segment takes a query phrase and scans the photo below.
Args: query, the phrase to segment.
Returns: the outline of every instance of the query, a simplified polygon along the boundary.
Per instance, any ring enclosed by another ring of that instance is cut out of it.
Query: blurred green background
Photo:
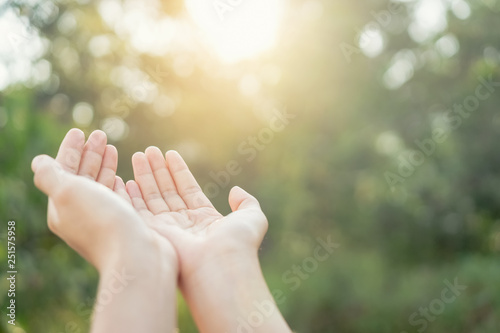
[[[119,175],[129,180],[132,176],[130,159],[132,154],[153,144],[163,150],[176,149],[185,157],[200,183],[223,213],[228,213],[227,194],[232,185],[240,185],[258,197],[271,224],[261,250],[263,269],[271,290],[278,291],[280,308],[293,330],[299,332],[500,332],[500,150],[500,85],[479,86],[482,79],[500,82],[500,2],[496,0],[333,1],[303,0],[235,1],[217,9],[217,1],[91,0],[0,0],[0,204],[1,238],[0,261],[5,268],[7,220],[17,221],[17,327],[7,326],[4,305],[1,309],[1,332],[45,332],[62,333],[87,332],[97,278],[96,271],[46,228],[46,198],[33,187],[30,160],[38,153],[54,154],[67,129],[77,126],[87,133],[102,128],[119,150]],[[313,260],[318,238],[329,238],[341,245],[325,261]],[[179,331],[197,332],[187,308],[179,296]],[[455,280],[468,288],[448,304],[441,300],[442,290]],[[295,116],[281,132],[268,130],[277,111]],[[238,161],[242,171],[229,177],[224,173],[230,161]],[[2,268],[2,304],[7,304],[5,272]],[[419,311],[430,307],[429,318]]]

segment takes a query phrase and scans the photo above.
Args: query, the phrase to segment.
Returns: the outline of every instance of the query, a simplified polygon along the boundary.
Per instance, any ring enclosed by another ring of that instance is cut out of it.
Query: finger
[[[148,208],[143,198],[140,188],[136,182],[132,180],[126,183],[126,189],[127,191],[133,206],[138,212],[143,213],[148,211]]]
[[[257,199],[241,188],[236,186],[231,189],[229,196],[229,202],[232,212],[239,210],[246,209],[256,209],[261,210],[260,204]]]
[[[150,147],[146,149],[145,154],[148,160],[157,185],[162,196],[171,211],[177,211],[187,209],[187,207],[183,200],[179,195],[176,187],[171,175],[167,168],[165,160],[161,151],[156,147]]]
[[[118,153],[116,149],[113,145],[107,145],[103,156],[102,161],[101,167],[99,173],[97,177],[97,182],[101,183],[111,189],[114,189],[115,177],[117,168],[118,158]]]
[[[98,130],[93,132],[92,132],[84,146],[81,160],[78,172],[78,174],[89,178],[95,180],[99,173],[101,167],[104,151],[105,153],[107,140],[106,134],[102,131]]]
[[[35,186],[47,195],[52,196],[59,190],[61,186],[67,179],[68,173],[63,170],[60,164],[50,157],[46,155],[39,155],[33,159],[32,164],[32,169],[35,175],[34,180]]]
[[[128,193],[124,182],[122,178],[118,176],[115,176],[113,191],[129,203],[132,204],[131,198],[130,197]]]
[[[56,161],[66,170],[71,173],[76,174],[78,171],[82,155],[84,145],[85,141],[85,136],[83,132],[78,129],[74,128],[68,131],[68,132],[62,141],[58,152],[56,157]]]
[[[188,208],[195,209],[205,207],[214,208],[210,200],[206,197],[201,188],[190,171],[184,160],[182,158],[176,151],[168,151],[166,154],[166,160],[167,166],[174,181],[178,192]]]
[[[170,211],[169,207],[163,198],[161,194],[148,161],[144,153],[139,152],[132,155],[132,161],[134,176],[135,180],[139,186],[144,200],[147,206],[152,213],[156,215],[157,214]]]

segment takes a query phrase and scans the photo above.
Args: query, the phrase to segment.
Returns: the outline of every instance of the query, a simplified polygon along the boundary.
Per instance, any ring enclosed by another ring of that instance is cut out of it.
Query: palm
[[[182,237],[204,240],[231,233],[234,229],[245,228],[246,224],[241,222],[247,220],[249,214],[242,212],[236,212],[224,217],[215,209],[204,208],[195,210],[187,210],[180,212],[163,212],[155,215],[147,209],[138,209],[144,219],[148,222],[149,226],[156,230],[162,235],[167,236],[172,233],[181,233]]]
[[[125,185],[122,179],[116,176],[117,163],[118,159],[116,148],[111,145],[107,145],[107,138],[105,133],[101,131],[96,131],[91,134],[86,143],[84,133],[77,129],[72,129],[67,134],[62,142],[57,155],[56,160],[63,169],[69,173],[91,179],[113,190],[131,204],[130,198],[125,189]],[[88,199],[92,199],[97,202],[91,205],[95,209],[102,207],[102,203],[107,202],[107,210],[111,212],[116,205],[124,207],[121,209],[115,209],[115,211],[123,211],[127,208],[125,203],[119,199],[114,197],[111,191],[109,198],[101,192],[97,191],[93,198],[87,196]],[[48,224],[52,229],[61,222],[56,208],[53,201],[49,199],[48,212]],[[168,240],[154,233],[153,238],[164,247],[169,249],[169,254],[176,255],[172,245]],[[151,230],[144,226],[145,230],[149,231]]]
[[[202,237],[206,236],[210,229],[210,226],[220,225],[224,217],[214,209],[203,208],[196,210],[187,210],[180,212],[163,212],[156,215],[147,210],[141,213],[146,220],[149,221],[151,227],[158,230],[160,232],[164,233],[168,232],[169,228],[173,228],[178,229],[186,234],[195,237],[199,236]]]
[[[173,243],[178,253],[181,264],[181,269],[186,269],[197,264],[197,258],[208,248],[213,249],[222,246],[236,246],[260,243],[267,228],[267,222],[256,200],[241,189],[235,187],[230,193],[229,202],[233,212],[225,217],[218,212],[204,194],[183,160],[175,151],[167,152],[165,160],[159,148],[152,147],[147,149],[145,154],[137,152],[132,159],[136,181],[128,181],[127,190],[134,206],[146,221],[148,225]],[[188,267],[182,267],[182,263],[189,263]]]
[[[184,161],[176,152],[168,152],[165,160],[159,148],[150,147],[146,150],[146,154],[138,153],[133,156],[133,162],[135,181],[130,181],[125,185],[122,179],[116,176],[117,162],[117,150],[112,145],[106,145],[106,135],[100,131],[93,132],[86,143],[84,133],[73,128],[66,136],[62,142],[56,159],[68,172],[92,179],[112,189],[124,199],[133,205],[145,222],[165,240],[173,244],[181,262],[187,263],[183,267],[188,269],[197,265],[201,256],[205,252],[215,253],[223,246],[232,248],[243,247],[250,244],[255,248],[260,243],[267,228],[267,221],[260,208],[257,200],[241,189],[235,187],[230,193],[229,202],[233,212],[225,217],[216,210],[210,201],[203,193]],[[57,223],[58,217],[50,201],[48,214],[49,224]]]

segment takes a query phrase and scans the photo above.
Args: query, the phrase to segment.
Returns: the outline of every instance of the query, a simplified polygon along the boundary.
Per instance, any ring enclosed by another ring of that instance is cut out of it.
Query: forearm
[[[144,332],[159,333],[170,333],[176,330],[176,295],[177,271],[167,263],[155,263],[150,265],[142,265],[118,264],[104,270],[101,274],[94,312],[91,333],[100,333],[117,332],[128,333]]]
[[[261,271],[257,255],[250,255],[243,257],[231,254],[226,256],[220,256],[201,267],[182,283],[181,288],[188,305],[200,331],[204,333],[235,332],[251,332],[256,333],[263,332],[291,332],[280,312],[268,288]]]

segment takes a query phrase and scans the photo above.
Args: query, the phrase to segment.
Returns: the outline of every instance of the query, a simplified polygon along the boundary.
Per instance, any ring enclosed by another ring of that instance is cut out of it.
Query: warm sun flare
[[[275,42],[284,7],[284,0],[186,0],[186,6],[191,16],[202,32],[204,38],[213,50],[226,62],[234,62],[255,56],[273,46]]]

